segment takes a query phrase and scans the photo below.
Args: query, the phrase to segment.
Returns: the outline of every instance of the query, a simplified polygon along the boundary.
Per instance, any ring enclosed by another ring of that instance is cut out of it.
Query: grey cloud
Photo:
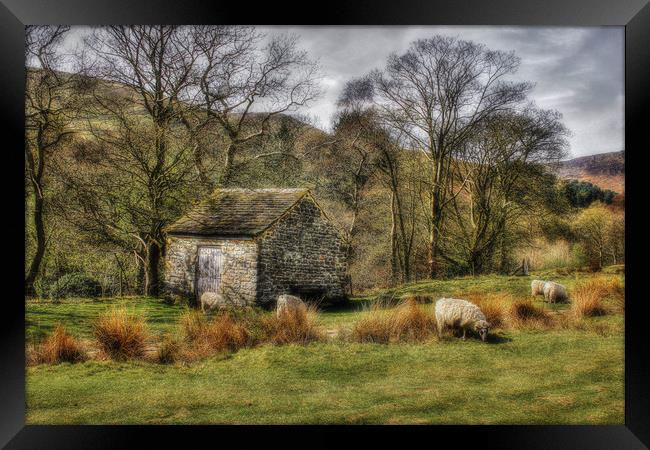
[[[521,59],[521,66],[514,78],[535,82],[531,96],[532,100],[541,107],[555,109],[561,112],[565,123],[572,133],[570,140],[572,157],[624,149],[624,111],[623,106],[624,36],[623,27],[594,27],[586,28],[552,27],[400,27],[385,27],[273,27],[264,31],[287,31],[300,35],[303,48],[320,61],[323,73],[323,97],[304,112],[319,117],[321,126],[328,128],[335,109],[335,102],[345,82],[384,65],[387,56],[393,52],[403,52],[413,40],[439,34],[451,35],[485,44],[489,48],[515,52]]]

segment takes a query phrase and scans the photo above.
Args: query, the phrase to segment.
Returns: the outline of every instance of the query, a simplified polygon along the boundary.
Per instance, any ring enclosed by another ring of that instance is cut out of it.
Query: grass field
[[[214,357],[189,365],[160,365],[142,361],[90,361],[78,364],[41,365],[27,368],[27,422],[31,424],[234,423],[517,423],[623,424],[624,416],[624,323],[622,314],[586,319],[585,329],[525,330],[499,330],[488,345],[472,338],[464,342],[454,338],[417,344],[358,344],[335,341],[305,345],[278,346],[264,345]],[[68,300],[58,304],[28,302],[26,315],[28,340],[36,340],[52,330],[57,321],[65,324],[69,331],[83,339],[90,338],[90,320],[117,303],[144,313],[155,336],[173,328],[184,307],[168,305],[156,299],[130,298],[101,300]],[[531,278],[490,276],[410,284],[395,291],[396,295],[458,296],[473,292],[508,292],[516,296],[527,296]],[[322,312],[319,321],[324,328],[348,327],[359,318],[364,302],[359,299],[350,308]],[[553,276],[571,290],[576,282],[592,275]]]

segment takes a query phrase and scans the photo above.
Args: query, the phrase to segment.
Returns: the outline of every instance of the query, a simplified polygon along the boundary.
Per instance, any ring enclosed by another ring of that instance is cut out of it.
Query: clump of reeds
[[[535,305],[531,300],[516,300],[509,306],[507,320],[510,326],[514,328],[523,328],[546,329],[553,326],[553,319],[549,313],[544,309]]]
[[[465,296],[467,300],[475,304],[481,309],[492,329],[507,327],[507,320],[510,307],[515,301],[512,295],[504,293],[488,294],[482,294],[470,293]]]
[[[119,360],[123,360],[144,357],[148,333],[145,319],[142,316],[124,309],[114,309],[98,317],[93,326],[93,333],[99,349],[102,354],[112,359]]]
[[[603,300],[608,292],[608,285],[604,282],[598,279],[594,279],[576,286],[571,294],[572,305],[571,309],[575,317],[579,318],[586,317],[602,316],[607,313]]]
[[[317,326],[318,308],[314,305],[310,304],[305,308],[290,308],[279,314],[268,315],[262,318],[261,324],[264,334],[264,340],[278,345],[287,344],[306,344],[311,342],[324,340],[324,335]]]
[[[81,362],[88,358],[82,346],[76,338],[67,332],[63,325],[58,324],[50,335],[42,342],[33,346],[28,353],[28,364],[57,364],[63,362],[68,362],[72,363]]]
[[[387,309],[380,305],[374,305],[354,324],[350,336],[351,340],[358,342],[380,343],[416,341],[423,341],[434,335],[436,329],[434,316],[414,299],[407,299],[395,308]]]
[[[210,320],[200,311],[190,311],[181,316],[180,322],[186,345],[188,346],[185,353],[192,352],[204,355],[210,353],[226,351],[234,351],[251,344],[251,335],[244,323],[236,318],[228,311],[224,311],[219,313]]]
[[[162,341],[159,346],[157,350],[155,359],[157,363],[164,364],[172,364],[180,359],[181,353],[181,343],[176,339],[172,336],[167,335]]]

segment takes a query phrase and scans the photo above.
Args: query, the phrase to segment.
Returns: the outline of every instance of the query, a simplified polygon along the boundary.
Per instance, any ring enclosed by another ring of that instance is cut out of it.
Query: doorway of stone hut
[[[220,248],[208,246],[199,246],[198,251],[196,278],[196,287],[197,303],[200,303],[201,295],[205,292],[213,292],[218,293],[221,284],[222,252]]]

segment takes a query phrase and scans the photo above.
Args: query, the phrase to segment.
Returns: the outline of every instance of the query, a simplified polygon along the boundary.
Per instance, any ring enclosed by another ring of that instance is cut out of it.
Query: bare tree
[[[317,65],[309,59],[307,53],[298,48],[296,37],[284,35],[264,36],[251,27],[200,26],[195,28],[195,42],[201,56],[197,73],[194,106],[194,117],[184,122],[194,130],[208,130],[217,126],[225,140],[223,167],[219,183],[225,185],[232,184],[239,161],[238,157],[243,147],[268,134],[272,119],[306,104],[318,95],[316,81]],[[270,157],[277,153],[265,153],[263,157]]]
[[[71,106],[75,99],[70,92],[75,81],[71,76],[60,72],[64,58],[60,51],[62,41],[69,28],[68,26],[27,26],[25,51],[27,71],[25,102],[26,117],[25,154],[27,177],[34,199],[32,213],[36,239],[36,247],[25,278],[25,293],[30,296],[34,291],[34,284],[39,272],[46,248],[46,228],[44,215],[46,207],[46,176],[49,169],[51,155],[75,132],[71,126],[74,110]]]
[[[448,190],[451,175],[450,164],[479,124],[497,112],[509,110],[523,100],[530,87],[529,83],[517,83],[504,81],[506,76],[516,71],[520,61],[514,54],[488,50],[485,46],[449,37],[435,36],[431,38],[415,41],[403,55],[390,55],[385,70],[372,72],[368,78],[368,92],[384,120],[404,139],[406,146],[423,151],[429,160],[431,173],[431,196],[430,207],[431,223],[429,239],[429,276],[434,277],[437,272],[437,262],[440,235],[445,211],[455,193]]]
[[[115,26],[98,28],[85,40],[84,75],[111,83],[112,90],[104,83],[98,83],[92,95],[96,109],[89,113],[88,127],[93,136],[105,145],[106,150],[103,165],[130,178],[134,184],[141,185],[142,199],[127,195],[120,197],[124,209],[120,211],[131,218],[127,233],[139,243],[136,253],[144,269],[144,292],[149,295],[157,295],[159,288],[159,261],[164,248],[163,228],[173,217],[169,209],[174,194],[186,181],[189,144],[176,141],[176,148],[172,149],[176,125],[181,122],[181,115],[192,95],[191,87],[195,77],[200,52],[194,41],[194,29],[190,27],[157,25],[153,26]],[[106,117],[105,122],[97,121],[96,117]],[[108,223],[116,224],[119,219]]]
[[[491,268],[497,249],[502,249],[498,266],[501,271],[507,271],[509,250],[513,244],[515,235],[525,236],[525,230],[516,230],[515,226],[524,226],[526,217],[542,217],[548,190],[554,192],[554,183],[549,181],[546,165],[558,162],[566,153],[566,130],[560,121],[560,113],[528,107],[525,111],[494,114],[480,125],[453,162],[450,190],[454,190],[456,184],[461,184],[460,195],[452,196],[450,220],[455,224],[447,229],[448,242],[441,254],[452,261],[455,254],[461,258],[454,261],[457,265],[467,267],[473,275]]]

